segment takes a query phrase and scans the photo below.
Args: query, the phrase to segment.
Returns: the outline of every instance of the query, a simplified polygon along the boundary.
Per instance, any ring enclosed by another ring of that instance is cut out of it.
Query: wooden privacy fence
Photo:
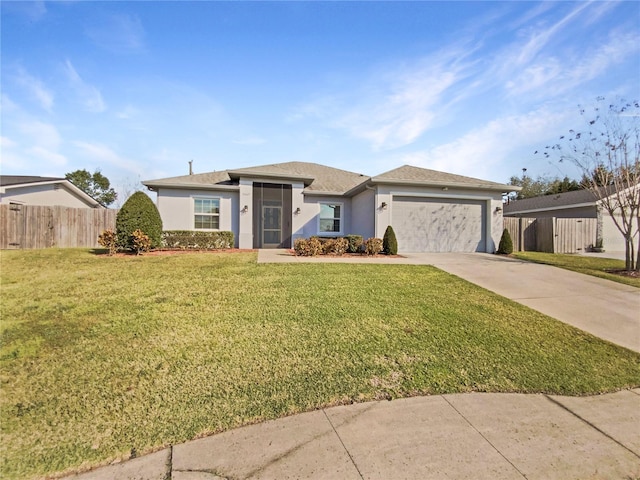
[[[597,233],[597,218],[558,218],[554,217],[538,218],[530,218],[504,217],[504,226],[509,232],[513,242],[514,251],[535,251],[551,253],[578,253],[587,251],[596,245]]]
[[[74,208],[58,206],[46,206],[4,204],[0,206],[0,249],[33,249],[55,247],[98,247],[97,238],[104,229],[115,229],[117,210],[85,208]]]

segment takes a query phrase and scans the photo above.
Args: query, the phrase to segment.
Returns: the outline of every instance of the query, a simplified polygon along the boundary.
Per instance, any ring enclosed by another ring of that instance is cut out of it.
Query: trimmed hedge
[[[362,250],[363,242],[364,244],[363,237],[360,235],[349,234],[344,237],[349,243],[347,251],[350,253],[360,253]]]
[[[397,241],[394,230],[390,224],[386,229],[383,238],[383,252],[388,255],[397,255],[398,251],[398,246]]]
[[[497,253],[502,254],[508,255],[513,253],[513,243],[509,231],[505,228],[502,235],[498,248]]]
[[[150,248],[157,248],[161,246],[162,223],[160,215],[156,206],[148,195],[141,191],[137,191],[130,196],[118,212],[116,218],[116,223],[117,245],[120,249],[131,250],[135,250],[133,232],[139,230],[149,237],[150,244]]]
[[[235,239],[232,231],[215,231],[211,232],[182,230],[175,230],[171,231],[162,231],[162,244],[165,248],[189,250],[191,249],[202,250],[213,250],[233,248]]]

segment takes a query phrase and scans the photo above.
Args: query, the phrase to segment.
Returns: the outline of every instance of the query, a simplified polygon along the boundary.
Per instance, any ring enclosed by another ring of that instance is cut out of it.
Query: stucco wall
[[[373,237],[375,234],[375,191],[367,189],[351,199],[351,214],[352,218],[351,225],[351,231],[346,233],[360,235],[365,239]]]
[[[623,235],[616,226],[613,219],[607,212],[603,210],[602,213],[603,237],[603,248],[608,252],[625,252],[625,241]],[[637,246],[637,236],[634,244]],[[621,223],[620,218],[618,215],[618,222]]]
[[[207,198],[220,198],[220,230],[234,232],[236,245],[238,247],[239,237],[238,213],[239,209],[239,191],[184,190],[172,189],[159,189],[158,193],[157,204],[163,223],[163,230],[194,230],[194,197]]]
[[[44,185],[36,185],[6,189],[6,193],[1,194],[0,199],[0,203],[7,204],[13,202],[29,205],[62,206],[76,208],[93,208],[93,205],[88,204],[73,193],[58,184],[58,189],[55,184],[46,184]]]

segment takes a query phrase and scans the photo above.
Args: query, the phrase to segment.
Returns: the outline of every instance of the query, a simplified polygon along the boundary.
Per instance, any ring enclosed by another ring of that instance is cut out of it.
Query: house
[[[547,195],[512,201],[504,206],[504,217],[545,218],[549,217],[562,218],[595,218],[598,222],[598,230],[597,237],[601,239],[603,248],[610,252],[625,251],[624,239],[608,212],[600,206],[600,202],[591,190],[578,190],[557,194]]]
[[[43,206],[61,206],[77,208],[105,208],[104,206],[71,183],[66,178],[49,177],[0,175],[0,204],[36,205]]]
[[[342,236],[350,234],[382,238],[388,224],[393,226],[401,252],[494,252],[502,232],[502,195],[514,187],[488,181],[409,166],[404,166],[374,177],[313,163],[289,162],[145,181],[144,185],[157,193],[157,204],[165,230],[233,230],[238,248],[290,248],[297,238]]]

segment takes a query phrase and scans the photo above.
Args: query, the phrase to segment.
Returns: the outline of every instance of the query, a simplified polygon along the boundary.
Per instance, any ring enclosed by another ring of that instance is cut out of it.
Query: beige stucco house
[[[64,178],[31,176],[0,175],[0,204],[36,205],[43,206],[61,206],[77,208],[106,208],[97,201]]]
[[[382,238],[388,225],[394,226],[400,252],[494,252],[502,232],[502,195],[515,187],[498,183],[410,166],[404,166],[374,177],[313,163],[289,162],[145,181],[144,185],[157,193],[157,204],[165,230],[233,230],[238,248],[290,248],[297,238],[342,236],[350,234]]]

